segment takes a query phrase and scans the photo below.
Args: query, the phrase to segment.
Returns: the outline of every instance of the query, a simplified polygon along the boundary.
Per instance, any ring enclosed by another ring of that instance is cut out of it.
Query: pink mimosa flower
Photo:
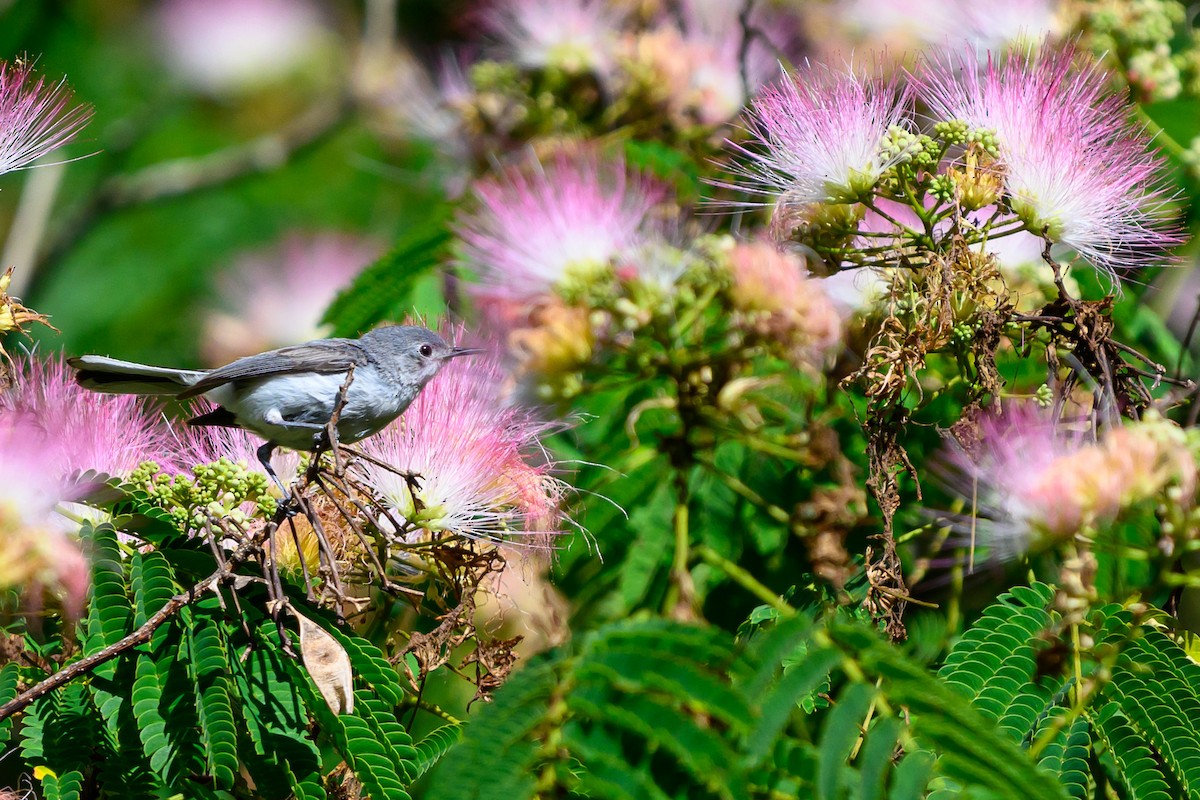
[[[876,75],[864,77],[853,73],[849,67],[839,70],[807,62],[794,74],[784,74],[780,80],[764,89],[752,102],[747,120],[752,142],[746,147],[737,146],[747,159],[740,169],[748,185],[739,188],[774,198],[777,215],[793,207],[819,202],[852,202],[872,188],[882,174],[903,155],[887,156],[881,150],[883,139],[891,127],[905,125],[909,116],[907,92],[895,80]]]
[[[781,251],[768,241],[737,243],[730,254],[730,263],[733,280],[731,292],[735,307],[745,315],[753,330],[786,346],[797,365],[818,362],[841,341],[841,321],[835,305],[825,293],[823,283],[808,276],[806,264],[801,258]]]
[[[356,465],[365,484],[400,517],[415,527],[434,535],[441,532],[483,540],[511,540],[515,544],[545,546],[552,535],[563,530],[564,520],[560,507],[562,485],[551,473],[539,440],[556,426],[536,419],[528,410],[506,403],[499,394],[503,376],[497,361],[493,356],[477,356],[448,365],[420,394],[401,419],[359,445],[366,453],[398,469],[419,475],[415,490],[401,475],[365,461]]]
[[[937,61],[918,77],[922,96],[939,119],[963,121],[976,128],[995,131],[1007,203],[1033,232],[1067,245],[1097,268],[1111,275],[1161,261],[1165,251],[1181,240],[1164,207],[1163,160],[1150,149],[1150,139],[1130,119],[1125,97],[1109,92],[1103,71],[1070,48],[1060,51],[1047,46],[1033,52],[1013,54],[979,67],[973,52]]]
[[[11,372],[12,386],[0,393],[0,415],[20,419],[20,424],[38,432],[47,458],[57,478],[64,479],[79,471],[93,470],[117,477],[126,475],[144,461],[168,461],[173,448],[170,432],[161,414],[142,398],[129,395],[107,395],[86,390],[77,384],[73,373],[59,356],[47,358],[24,357],[17,359]]]
[[[788,56],[798,38],[799,22],[764,4],[753,4],[747,22],[750,31],[743,30],[742,5],[721,0],[686,0],[678,4],[677,13],[664,13],[664,19],[632,41],[634,60],[651,67],[660,86],[662,97],[668,108],[686,124],[689,117],[709,126],[724,123],[737,115],[748,100],[747,93],[754,93],[778,71],[779,58]]]
[[[975,531],[993,559],[1011,560],[1026,552],[1041,534],[1059,538],[1076,533],[1087,512],[1085,494],[1076,490],[1078,481],[1087,477],[1070,468],[1083,455],[1096,448],[1092,433],[1060,426],[1032,403],[1007,407],[1003,413],[980,420],[980,440],[970,451],[953,443],[944,464],[946,482],[968,505],[965,517],[957,522]]]
[[[78,617],[82,610],[89,582],[90,569],[78,542],[64,531],[63,520],[54,512],[59,503],[71,499],[64,496],[64,487],[54,450],[46,447],[41,432],[28,426],[25,419],[0,411],[0,587],[23,591],[40,584],[59,591],[68,615]]]
[[[569,72],[593,72],[603,80],[611,79],[619,39],[626,12],[608,0],[502,0],[486,12],[485,22],[500,37],[504,55],[525,68],[557,67]]]
[[[527,301],[547,294],[573,273],[584,274],[603,268],[644,241],[651,210],[667,195],[664,186],[628,169],[621,160],[606,161],[591,152],[570,156],[562,153],[544,166],[536,161],[504,169],[500,175],[479,180],[474,187],[476,206],[459,217],[455,227],[461,240],[460,263],[480,277],[479,296],[495,300]]]
[[[947,484],[968,503],[969,515],[952,520],[956,527],[972,530],[994,558],[1013,559],[1031,549],[1077,535],[1092,526],[1101,527],[1113,521],[1126,507],[1157,497],[1169,486],[1178,486],[1182,497],[1194,497],[1198,468],[1181,427],[1152,413],[1142,420],[1106,429],[1098,439],[1090,432],[1056,423],[1033,405],[1008,407],[1003,414],[980,421],[980,442],[969,450],[955,444],[944,462]]]
[[[72,93],[65,83],[48,84],[44,78],[34,79],[32,65],[21,62],[14,64],[0,62],[0,174],[29,167],[36,160],[66,144],[73,139],[92,117],[92,107],[72,105]]]

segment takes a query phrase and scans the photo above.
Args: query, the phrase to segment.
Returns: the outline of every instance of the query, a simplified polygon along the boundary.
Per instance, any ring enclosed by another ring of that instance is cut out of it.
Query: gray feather
[[[182,399],[198,396],[227,383],[250,380],[275,375],[308,373],[331,374],[347,371],[352,365],[358,367],[365,365],[369,359],[364,349],[356,341],[345,339],[328,339],[287,347],[239,359],[207,374],[188,389],[177,396]]]
[[[86,355],[68,359],[68,363],[77,370],[77,381],[82,387],[106,393],[163,396],[176,396],[206,375],[204,371],[167,368],[147,365],[94,355]]]

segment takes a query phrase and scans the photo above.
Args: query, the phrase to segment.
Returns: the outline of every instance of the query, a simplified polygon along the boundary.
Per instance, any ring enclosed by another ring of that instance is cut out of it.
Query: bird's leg
[[[268,475],[282,492],[284,503],[290,498],[290,491],[283,483],[273,468],[270,462],[271,456],[277,444],[268,441],[257,450],[257,455],[260,462]]]

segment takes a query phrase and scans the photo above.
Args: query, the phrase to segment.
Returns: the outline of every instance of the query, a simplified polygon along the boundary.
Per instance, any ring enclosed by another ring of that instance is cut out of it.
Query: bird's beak
[[[487,352],[482,348],[459,348],[457,347],[452,349],[447,358],[455,358],[461,356],[472,355]]]

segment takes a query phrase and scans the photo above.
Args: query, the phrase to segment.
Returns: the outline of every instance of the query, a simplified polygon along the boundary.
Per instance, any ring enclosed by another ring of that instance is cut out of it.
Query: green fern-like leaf
[[[379,742],[384,745],[386,756],[392,764],[398,765],[408,776],[408,782],[415,779],[415,769],[413,765],[419,754],[413,745],[412,738],[396,716],[395,707],[379,699],[368,691],[360,690],[355,693],[355,714],[368,724]]]
[[[133,624],[138,628],[162,608],[180,590],[174,579],[173,570],[165,557],[156,550],[146,553],[135,553],[131,559],[131,571],[130,582],[132,594],[135,600]],[[165,628],[160,628],[156,633],[156,646],[159,633]]]
[[[240,749],[259,786],[269,785],[271,794],[263,796],[282,798],[287,796],[287,790],[319,797],[311,785],[320,781],[320,753],[306,734],[308,720],[302,690],[311,686],[311,679],[295,662],[281,653],[274,624],[266,620],[256,630],[256,645],[244,659],[231,659],[230,664],[236,695],[236,704],[250,747]]]
[[[428,800],[468,800],[500,797],[523,800],[533,796],[539,775],[545,768],[539,764],[540,748],[537,738],[542,727],[552,724],[564,725],[565,708],[560,702],[552,704],[551,699],[558,684],[558,662],[547,656],[533,661],[511,677],[488,705],[464,729],[461,743],[448,751],[431,776]]]
[[[60,775],[49,775],[41,782],[45,800],[81,800],[83,785],[83,775],[77,771],[71,771]]]
[[[1090,770],[1088,763],[1091,746],[1091,737],[1087,718],[1078,717],[1052,741],[1043,748],[1039,762],[1039,766],[1049,773],[1057,775],[1060,783],[1072,798],[1084,798],[1088,796]],[[1046,717],[1042,725],[1042,729],[1047,729],[1056,722],[1054,717]],[[1067,713],[1064,709],[1059,713]]]
[[[589,651],[582,677],[605,681],[624,692],[660,692],[667,695],[688,697],[689,705],[700,712],[710,714],[734,730],[741,731],[751,718],[750,708],[743,697],[729,686],[728,681],[721,673],[698,668],[696,660],[677,653],[648,651],[643,644],[606,640],[603,647]]]
[[[153,771],[164,776],[179,774],[182,757],[180,753],[181,743],[178,736],[182,732],[169,725],[166,709],[179,700],[164,694],[169,665],[143,653],[137,660],[135,681],[133,685],[132,700],[133,712],[139,723],[139,733],[148,762]]]
[[[416,780],[423,776],[435,765],[440,761],[451,748],[461,740],[463,727],[459,724],[447,724],[432,731],[415,744],[416,756],[412,770],[412,779]]]
[[[650,496],[643,499],[634,506],[628,524],[635,537],[622,562],[615,594],[621,601],[621,612],[627,615],[643,605],[670,558],[668,554],[674,542],[670,519],[673,506],[673,489],[668,483],[656,481],[643,481],[641,487],[655,490]]]
[[[11,662],[0,668],[0,705],[15,699],[18,691],[19,669],[16,663]],[[0,746],[6,744],[12,732],[12,718],[0,721]]]
[[[625,754],[604,748],[592,748],[588,742],[576,740],[572,748],[588,766],[587,782],[588,792],[595,796],[615,800],[669,800],[670,796],[658,785],[646,764],[631,763]]]
[[[1052,692],[1034,685],[1033,677],[1036,671],[1036,652],[1034,644],[1038,633],[1054,622],[1048,607],[1054,591],[1043,583],[1029,587],[1015,587],[990,606],[948,654],[938,676],[948,685],[970,700],[975,707],[993,719],[1002,720],[1001,726],[1014,741],[1022,741]]]
[[[296,696],[316,719],[324,733],[330,737],[336,748],[371,798],[408,798],[405,787],[416,753],[411,744],[411,739],[385,703],[368,691],[355,692],[355,713],[335,714],[318,691],[309,673],[290,661],[286,666]]]
[[[97,759],[103,759],[107,754],[97,712],[91,701],[90,695],[81,681],[67,684],[32,704],[26,714],[21,730],[21,751],[27,763],[44,766],[56,773],[65,774],[73,770],[87,771]]]
[[[699,727],[695,720],[673,706],[641,694],[613,695],[607,689],[594,685],[578,686],[567,700],[568,710],[597,724],[604,724],[643,739],[651,749],[661,748],[668,752],[696,783],[707,788],[709,792],[723,798],[738,798],[746,795],[745,777],[736,769],[739,759],[730,744],[711,730]],[[579,672],[582,682],[594,677],[584,666]]]
[[[986,716],[969,707],[961,696],[870,634],[857,627],[835,625],[834,636],[849,653],[854,653],[869,673],[882,676],[885,680],[884,692],[889,701],[907,706],[913,714],[913,730],[920,744],[940,754],[939,772],[964,783],[1002,793],[1013,793],[1026,798],[1064,798],[1063,790],[1049,775],[1040,771],[1013,742],[997,734]]]
[[[898,764],[893,778],[891,791],[888,796],[889,800],[920,800],[926,796],[926,789],[933,774],[936,757],[931,751],[919,750],[905,756]]]
[[[408,800],[409,796],[404,787],[403,765],[390,759],[387,745],[380,741],[368,723],[358,717],[348,714],[342,714],[337,717],[342,730],[335,732],[335,739],[345,742],[343,754],[370,797],[391,800]]]
[[[864,683],[854,683],[839,695],[838,701],[825,721],[821,743],[819,767],[817,779],[817,797],[823,800],[831,800],[841,796],[843,769],[852,747],[860,734],[861,726],[874,699],[874,688]]]
[[[758,723],[748,736],[745,760],[748,765],[758,763],[767,753],[794,712],[798,701],[809,694],[827,678],[840,656],[834,648],[808,648],[803,661],[789,669],[769,691],[758,715]],[[757,680],[750,685],[758,686]]]
[[[1148,681],[1135,671],[1136,665],[1128,670],[1115,671],[1113,681],[1108,690],[1132,725],[1163,759],[1169,767],[1173,776],[1189,796],[1200,796],[1200,742],[1193,724],[1183,716],[1163,685],[1152,677]]]
[[[895,751],[896,744],[902,729],[902,722],[896,717],[887,717],[876,723],[871,729],[864,745],[859,765],[860,782],[857,800],[878,800],[884,796],[887,777]]]
[[[90,655],[112,645],[132,631],[133,611],[127,589],[124,566],[115,530],[111,525],[105,524],[93,528],[85,522],[80,536],[90,543],[92,591],[84,628],[85,633],[83,644],[85,654]],[[92,674],[111,679],[116,672],[116,662],[110,661],[98,666]]]
[[[443,261],[450,238],[444,215],[435,214],[428,222],[413,229],[386,254],[362,272],[349,287],[339,294],[325,314],[324,321],[333,325],[335,336],[356,336],[382,321],[400,319],[411,313],[412,295],[419,280],[434,270]]]
[[[228,660],[227,648],[219,624],[201,617],[189,632],[191,637],[191,661],[201,733],[209,774],[218,788],[232,789],[238,770],[237,733],[231,694],[231,683],[226,671]]]
[[[1162,763],[1128,719],[1120,710],[1119,703],[1104,703],[1092,716],[1095,727],[1119,769],[1111,778],[1122,784],[1130,800],[1168,800],[1174,796],[1171,785],[1164,776]]]

